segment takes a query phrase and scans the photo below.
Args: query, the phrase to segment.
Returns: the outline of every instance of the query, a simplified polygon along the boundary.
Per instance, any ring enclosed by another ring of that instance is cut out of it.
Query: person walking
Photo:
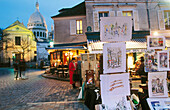
[[[77,67],[79,76],[81,77],[79,77],[80,85],[81,87],[82,85],[82,81],[81,68],[81,57],[78,57]]]
[[[76,88],[75,83],[75,81],[73,81],[73,75],[76,70],[77,65],[75,61],[75,58],[72,58],[72,60],[69,65],[69,72],[70,80],[70,84],[72,84],[73,88]]]
[[[15,79],[13,80],[17,80],[18,76],[18,72],[19,68],[18,61],[15,61],[13,65],[14,67],[14,73],[15,77],[14,75]]]
[[[25,78],[25,76],[26,64],[25,60],[20,60],[19,66],[20,68],[20,78],[26,79]]]

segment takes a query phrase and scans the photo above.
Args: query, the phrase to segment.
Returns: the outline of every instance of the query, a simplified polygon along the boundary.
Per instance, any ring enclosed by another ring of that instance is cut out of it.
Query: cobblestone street
[[[61,110],[71,109],[76,110],[87,110],[87,108],[83,103],[78,101],[77,98],[79,93],[79,89],[72,89],[72,87],[69,83],[69,82],[50,79],[44,78],[40,75],[44,73],[44,71],[38,70],[28,70],[25,75],[29,78],[25,80],[14,80],[14,76],[12,72],[14,70],[10,69],[9,68],[7,72],[11,72],[11,74],[0,76],[0,110],[25,110],[23,109],[30,110],[40,109]],[[0,69],[0,72],[3,72],[5,70]]]

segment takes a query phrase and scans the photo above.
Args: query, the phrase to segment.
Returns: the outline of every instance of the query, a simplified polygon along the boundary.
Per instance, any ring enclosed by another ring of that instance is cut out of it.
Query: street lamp
[[[50,47],[53,47],[54,46],[54,42],[50,42]]]

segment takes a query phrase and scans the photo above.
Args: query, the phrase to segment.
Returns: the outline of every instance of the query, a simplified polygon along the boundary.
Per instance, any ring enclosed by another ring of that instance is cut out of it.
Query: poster
[[[166,79],[167,77],[167,72],[149,72],[148,75],[148,83],[149,97],[168,97],[167,81]]]
[[[145,68],[145,72],[154,72],[158,71],[158,65],[157,61],[158,63],[157,58],[157,52],[154,50],[149,50],[145,51],[145,58],[144,62]]]
[[[158,70],[161,71],[166,71],[170,70],[169,67],[169,51],[160,51],[156,52],[158,53]]]
[[[147,49],[165,49],[165,37],[163,36],[147,36]]]
[[[129,105],[126,98],[127,95],[130,95],[130,88],[129,77],[129,73],[122,73],[124,74],[120,74],[104,75],[100,75],[100,80],[101,80],[100,84],[101,88],[101,92],[102,104],[105,104],[108,108],[109,110],[113,110],[113,107],[115,110],[115,107],[120,109],[121,108],[123,107],[124,109],[126,108],[128,110],[129,106]]]
[[[125,43],[121,42],[122,43],[104,43],[103,50],[103,66],[104,72],[103,72],[104,74],[107,73],[125,72],[126,70],[126,47]]]
[[[170,98],[147,98],[147,102],[151,110],[170,110]],[[167,105],[167,103],[168,103],[168,104]]]
[[[117,17],[101,17],[100,26],[100,38],[102,42],[109,41],[128,41],[132,39],[132,17],[128,16],[124,17],[126,16],[121,16]]]

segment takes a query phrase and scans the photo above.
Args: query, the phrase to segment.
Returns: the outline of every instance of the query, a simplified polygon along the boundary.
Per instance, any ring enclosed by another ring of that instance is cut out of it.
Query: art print
[[[151,110],[170,110],[170,106],[167,106],[170,104],[165,104],[165,100],[166,102],[170,102],[170,99],[168,98],[147,98],[147,102]]]
[[[109,98],[113,100],[102,100],[103,105],[105,105],[105,106],[101,108],[105,108],[102,110],[131,110],[130,104],[129,100],[128,102],[126,96],[122,96],[121,95],[117,96],[113,96]]]
[[[125,43],[105,43],[103,47],[103,64],[104,74],[107,73],[125,72],[126,70],[126,47]]]
[[[166,82],[167,74],[167,72],[149,72],[148,75],[148,85],[149,93],[149,97],[168,97],[167,80]]]
[[[157,58],[157,52],[154,50],[147,50],[145,53],[145,58],[144,62],[145,68],[145,72],[154,72],[158,71],[158,65],[157,61],[158,63]]]
[[[160,51],[156,52],[158,53],[158,70],[161,71],[166,71],[170,70],[169,67],[169,51]]]
[[[100,27],[100,38],[102,42],[107,41],[127,41],[131,40],[132,36],[132,21],[131,17],[125,16],[127,17],[103,17],[101,18]]]
[[[119,94],[126,95],[130,95],[130,91],[129,78],[129,73],[124,73],[122,74],[103,75],[100,75],[101,83],[101,94],[104,99],[105,96],[109,96],[109,97],[113,95],[121,95]]]
[[[163,36],[147,36],[147,49],[164,49],[165,47],[165,37]]]

